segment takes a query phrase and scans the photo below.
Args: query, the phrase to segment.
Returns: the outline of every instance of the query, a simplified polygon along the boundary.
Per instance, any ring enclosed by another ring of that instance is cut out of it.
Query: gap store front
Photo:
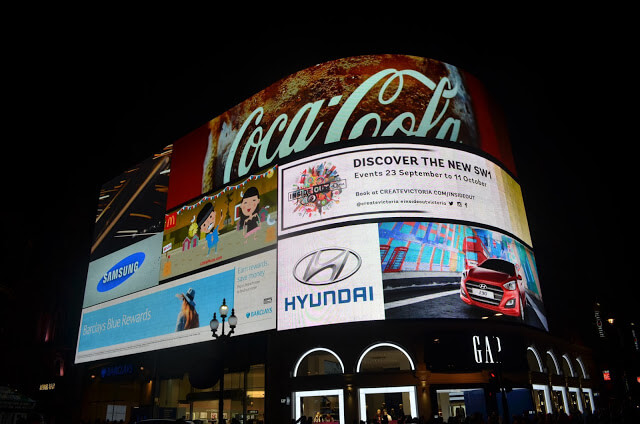
[[[247,422],[286,422],[304,417],[326,422],[367,421],[385,413],[391,421],[406,421],[405,417],[466,416],[474,413],[583,410],[593,407],[595,393],[589,379],[590,352],[564,345],[550,335],[521,188],[503,123],[480,82],[460,68],[431,59],[402,55],[371,55],[334,60],[290,75],[163,148],[105,184],[99,195],[75,360],[83,370],[83,420],[105,416],[189,418],[218,423],[223,418]],[[127,375],[101,375],[101,368],[130,367]],[[224,329],[233,336],[212,338]]]
[[[486,420],[491,414],[504,415],[594,412],[594,393],[591,380],[584,364],[592,363],[589,351],[552,338],[535,330],[524,330],[511,324],[494,320],[485,325],[484,321],[472,330],[465,323],[449,322],[377,322],[346,325],[343,329],[324,327],[303,334],[294,331],[286,335],[278,333],[278,343],[288,346],[285,352],[279,352],[279,359],[270,358],[269,372],[277,372],[278,389],[283,419],[290,413],[292,418],[319,416],[329,422],[369,421],[384,413],[392,422],[406,422],[412,419],[441,417],[446,421],[451,417],[467,417],[478,413]],[[542,348],[554,355],[559,352],[572,363],[583,364],[577,375],[563,369],[540,367],[537,361],[529,363]],[[554,392],[566,395],[553,402]]]

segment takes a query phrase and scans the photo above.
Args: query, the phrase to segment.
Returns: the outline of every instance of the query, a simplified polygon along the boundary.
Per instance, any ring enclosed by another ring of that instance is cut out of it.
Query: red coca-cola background
[[[243,177],[242,169],[254,172],[266,165],[256,160],[259,154],[270,159],[269,164],[286,162],[292,147],[289,141],[308,137],[306,150],[333,149],[343,147],[357,126],[366,122],[356,138],[388,142],[390,137],[379,139],[380,131],[401,121],[402,128],[393,134],[394,139],[407,140],[419,118],[428,116],[429,131],[422,138],[455,142],[478,149],[498,160],[507,170],[516,175],[514,160],[502,116],[479,80],[463,70],[436,60],[404,55],[376,55],[346,58],[317,65],[284,78],[174,142],[167,209],[172,209],[204,193],[214,190]],[[338,141],[326,141],[331,137],[327,133],[336,119],[344,120]],[[391,76],[375,81],[376,76],[386,71]],[[281,142],[285,144],[286,156],[279,151]],[[447,88],[456,95],[447,98]],[[354,109],[347,115],[344,110],[350,107]],[[434,83],[425,86],[424,80]]]

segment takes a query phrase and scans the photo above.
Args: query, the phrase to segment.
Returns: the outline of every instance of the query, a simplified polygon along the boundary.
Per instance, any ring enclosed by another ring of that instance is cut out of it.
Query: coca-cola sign
[[[207,192],[269,166],[287,161],[293,154],[344,147],[350,140],[379,140],[386,143],[389,137],[425,138],[463,144],[485,150],[509,167],[512,161],[507,143],[496,136],[495,121],[481,86],[474,78],[454,66],[436,60],[404,55],[375,55],[347,58],[321,64],[290,75],[210,121],[205,131],[196,131],[198,139],[187,136],[174,144],[174,163],[179,164],[181,155],[190,155],[190,164],[203,163],[200,192]],[[206,144],[201,162],[194,156],[191,144]],[[182,178],[175,167],[172,171],[172,187],[182,185]],[[174,193],[170,193],[170,207],[179,203]]]

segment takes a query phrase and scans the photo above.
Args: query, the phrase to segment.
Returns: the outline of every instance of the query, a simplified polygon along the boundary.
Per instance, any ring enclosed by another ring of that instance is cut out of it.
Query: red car
[[[524,321],[525,313],[526,299],[524,283],[522,278],[518,273],[515,265],[502,259],[490,258],[464,272],[462,276],[460,296],[465,303],[480,307],[511,316],[518,316]]]

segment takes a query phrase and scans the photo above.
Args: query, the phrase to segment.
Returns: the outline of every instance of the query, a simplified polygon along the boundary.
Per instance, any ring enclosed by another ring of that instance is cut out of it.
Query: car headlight
[[[511,281],[504,284],[503,287],[508,290],[516,290],[516,283],[515,281]]]

